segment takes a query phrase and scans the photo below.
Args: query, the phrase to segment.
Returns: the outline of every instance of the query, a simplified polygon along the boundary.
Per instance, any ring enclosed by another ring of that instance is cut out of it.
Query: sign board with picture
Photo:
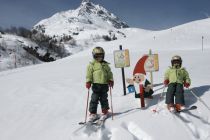
[[[120,68],[129,67],[130,65],[130,63],[129,50],[127,49],[123,50],[118,50],[114,51],[114,58],[115,66],[116,68]]]
[[[152,55],[148,55],[148,57],[145,62],[144,67],[145,71],[148,72],[152,72],[160,70],[159,69],[159,65],[158,54],[150,54]]]

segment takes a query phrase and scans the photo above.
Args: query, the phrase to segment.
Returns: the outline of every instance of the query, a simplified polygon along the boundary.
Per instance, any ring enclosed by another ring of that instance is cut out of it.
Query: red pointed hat
[[[134,76],[137,72],[138,73],[146,75],[146,73],[144,67],[145,61],[147,60],[148,56],[149,55],[146,55],[144,56],[140,59],[139,60],[136,65],[134,69],[133,74]]]

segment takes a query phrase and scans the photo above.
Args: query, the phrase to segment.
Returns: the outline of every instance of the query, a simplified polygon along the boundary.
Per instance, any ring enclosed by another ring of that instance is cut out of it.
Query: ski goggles
[[[175,64],[181,64],[180,60],[173,60],[172,63]]]
[[[98,53],[100,54],[96,54],[95,53],[94,58],[104,58],[104,54],[102,53]]]

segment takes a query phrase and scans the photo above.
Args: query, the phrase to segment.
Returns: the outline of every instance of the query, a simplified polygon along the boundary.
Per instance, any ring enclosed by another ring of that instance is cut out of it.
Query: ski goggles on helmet
[[[98,53],[94,55],[94,58],[104,58],[104,54],[102,53]]]
[[[181,64],[180,60],[173,60],[172,63],[175,64]]]

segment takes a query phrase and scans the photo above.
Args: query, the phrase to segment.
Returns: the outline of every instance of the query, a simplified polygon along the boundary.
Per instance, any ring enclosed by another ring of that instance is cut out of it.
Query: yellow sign
[[[129,50],[127,49],[123,50],[118,50],[114,51],[114,57],[115,67],[118,68],[129,67],[130,65],[130,63]]]
[[[145,71],[148,72],[152,72],[160,70],[159,69],[159,65],[158,54],[151,54],[153,55],[148,55],[148,57],[145,62],[144,67]]]

